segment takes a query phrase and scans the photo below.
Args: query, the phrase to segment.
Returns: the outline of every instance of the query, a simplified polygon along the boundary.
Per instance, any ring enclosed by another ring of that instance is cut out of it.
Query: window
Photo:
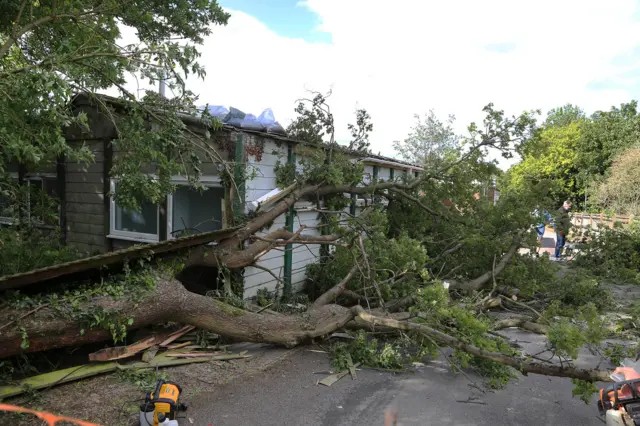
[[[27,219],[39,225],[55,226],[59,225],[59,219],[60,207],[57,190],[57,179],[55,174],[35,174],[33,175],[26,175],[24,179],[25,189],[24,189],[27,199]],[[18,205],[18,201],[7,195],[0,195],[0,223],[8,224],[12,224],[19,214],[17,210]],[[12,176],[13,182],[17,185],[18,180],[17,176]]]
[[[167,197],[167,238],[177,238],[182,236],[222,229],[223,225],[224,199],[224,191],[219,182],[204,181],[205,190],[197,190],[188,185],[186,180],[176,177],[172,182],[177,185],[175,192]],[[130,211],[117,205],[112,197],[111,201],[110,238],[147,242],[158,242],[160,235],[160,226],[165,226],[160,221],[158,205],[147,202],[142,202],[140,211]],[[111,183],[111,192],[117,192],[117,184],[113,179]]]
[[[114,199],[111,197],[110,222],[110,237],[147,242],[155,242],[159,240],[159,210],[157,205],[147,201],[142,201],[140,211],[133,211],[123,208],[116,204]],[[111,192],[117,192],[117,184],[113,179],[111,182]]]
[[[171,229],[169,233],[170,237],[178,237],[190,234],[197,233],[208,232],[221,229],[223,225],[223,207],[224,191],[222,187],[216,186],[210,186],[205,190],[198,190],[188,186],[180,185],[170,198],[169,209],[170,214],[169,223]]]
[[[59,219],[60,207],[57,189],[57,178],[49,176],[35,176],[26,178],[29,186],[28,195],[28,202],[30,219],[37,223],[52,226],[59,225]]]

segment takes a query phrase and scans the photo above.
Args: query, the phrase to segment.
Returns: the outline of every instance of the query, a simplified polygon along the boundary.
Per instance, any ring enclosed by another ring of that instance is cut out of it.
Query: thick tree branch
[[[383,318],[372,315],[359,306],[354,306],[351,310],[361,319],[371,324],[385,326],[408,331],[416,331],[430,337],[439,344],[462,350],[472,355],[510,366],[526,375],[530,373],[554,376],[575,378],[590,381],[611,381],[608,372],[595,369],[582,369],[569,366],[536,363],[525,359],[518,359],[499,353],[491,352],[465,343],[454,337],[441,332],[424,325],[410,322],[403,322],[388,318]]]
[[[347,275],[337,284],[319,297],[316,300],[311,306],[311,309],[315,309],[333,302],[345,291],[346,286],[351,279],[355,276],[359,269],[358,265],[356,263],[351,269]]]
[[[518,234],[514,239],[512,244],[509,249],[496,265],[495,267],[495,271],[489,271],[482,275],[470,281],[462,282],[454,281],[450,281],[450,288],[471,291],[480,289],[490,281],[494,275],[499,275],[504,270],[515,254],[520,246],[521,237]]]
[[[507,328],[513,328],[511,327],[519,328],[539,334],[546,335],[548,334],[549,328],[548,326],[536,323],[522,319],[507,319],[503,320],[500,320],[494,323],[494,330],[501,330]]]
[[[433,216],[438,216],[443,218],[448,219],[448,218],[430,208],[423,203],[416,197],[414,197],[399,189],[394,188],[390,188],[390,191],[401,196],[406,199],[413,202],[421,208]]]

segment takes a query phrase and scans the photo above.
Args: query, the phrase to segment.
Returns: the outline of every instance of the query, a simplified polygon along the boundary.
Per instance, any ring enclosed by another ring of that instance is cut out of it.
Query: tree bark
[[[378,326],[392,329],[416,331],[432,339],[440,345],[461,349],[469,354],[511,366],[524,374],[532,373],[597,381],[610,381],[607,371],[581,369],[573,367],[539,363],[492,352],[464,343],[456,338],[424,325],[406,321],[413,315],[405,313],[397,313],[389,317],[377,316],[367,312],[359,305],[349,308],[333,304],[318,306],[301,315],[282,316],[278,315],[262,315],[234,307],[212,298],[190,293],[176,279],[159,279],[155,290],[148,292],[141,301],[115,300],[104,297],[98,298],[86,307],[98,307],[118,312],[124,317],[136,318],[130,328],[137,328],[151,324],[169,321],[192,325],[208,331],[239,340],[261,343],[271,343],[288,347],[293,347],[327,335],[348,325],[359,325],[363,327]],[[66,318],[48,306],[34,313],[0,335],[0,358],[15,356],[25,351],[32,352],[108,340],[111,334],[105,329],[87,329],[81,332],[81,327],[75,320]],[[29,346],[24,350],[20,348],[23,341],[22,329],[26,329]]]
[[[359,265],[355,264],[344,279],[332,288],[323,294],[312,304],[311,309],[316,309],[320,307],[334,302],[338,296],[340,296],[345,290],[347,284],[359,270]]]
[[[192,325],[225,336],[244,341],[272,343],[288,347],[292,347],[334,331],[342,327],[354,317],[350,309],[335,305],[326,305],[310,311],[304,316],[285,316],[263,315],[240,309],[211,298],[188,292],[179,281],[171,279],[159,279],[155,290],[148,293],[138,302],[100,297],[83,307],[87,310],[101,308],[107,311],[117,311],[122,318],[133,318],[135,322],[128,328],[133,329],[168,321]],[[111,339],[110,331],[100,328],[84,328],[75,320],[65,317],[50,307],[37,311],[0,333],[0,359],[26,352],[34,352],[70,346],[77,346]],[[1,324],[7,323],[21,312],[2,312]],[[26,341],[29,345],[24,351],[21,347],[23,340],[21,328],[27,331]]]
[[[469,291],[479,290],[489,283],[495,273],[496,277],[504,270],[519,248],[521,240],[520,236],[516,236],[512,244],[509,249],[496,265],[494,270],[486,272],[486,273],[470,281],[460,282],[452,280],[447,280],[450,284],[450,288]]]

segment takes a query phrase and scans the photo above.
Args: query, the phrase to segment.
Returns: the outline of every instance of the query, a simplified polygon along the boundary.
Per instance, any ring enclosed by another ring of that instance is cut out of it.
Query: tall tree
[[[574,122],[580,122],[585,120],[586,116],[583,110],[578,106],[571,104],[567,104],[561,107],[551,109],[548,113],[544,125],[547,127],[555,126],[560,127],[566,126]]]
[[[411,129],[407,137],[402,141],[394,141],[393,146],[398,155],[405,160],[417,164],[421,164],[427,166],[434,166],[443,162],[449,157],[454,156],[461,143],[461,137],[454,132],[453,125],[455,121],[455,116],[449,115],[445,121],[441,121],[436,115],[434,111],[430,110],[422,119],[418,114],[414,116],[416,123]]]
[[[506,190],[509,186],[512,190],[523,192],[537,186],[547,199],[546,203],[556,204],[566,198],[578,198],[583,192],[584,186],[580,171],[576,163],[577,154],[576,150],[582,134],[584,125],[579,122],[571,122],[565,125],[554,125],[544,128],[519,149],[524,160],[510,168],[505,178]]]
[[[214,0],[186,0],[175,3],[158,0],[134,0],[126,2],[114,0],[83,0],[38,2],[23,0],[9,0],[0,5],[0,91],[3,101],[0,106],[0,173],[7,164],[18,163],[32,170],[53,164],[60,155],[70,160],[92,161],[92,154],[88,150],[68,145],[63,134],[71,125],[86,126],[86,118],[72,111],[70,102],[74,93],[83,92],[92,95],[111,87],[118,87],[123,106],[130,111],[125,120],[118,123],[118,145],[132,155],[122,156],[111,172],[122,180],[121,188],[144,189],[134,200],[119,190],[122,204],[135,206],[139,197],[156,200],[170,190],[169,177],[177,172],[189,175],[197,172],[198,168],[191,155],[167,156],[168,148],[183,154],[189,154],[203,147],[181,136],[184,125],[177,117],[178,112],[196,114],[194,106],[195,96],[185,89],[185,79],[190,73],[203,78],[205,71],[196,61],[200,55],[198,48],[214,26],[226,24],[229,16]],[[152,92],[142,99],[137,99],[125,89],[125,82],[133,75],[155,84],[163,78],[167,83],[167,90],[174,95],[169,101]],[[141,174],[139,164],[151,160],[157,165],[159,181]],[[124,26],[134,30],[140,42],[122,45],[120,39]],[[157,133],[144,131],[150,117],[163,124]]]
[[[618,107],[612,107],[610,111],[598,111],[593,114],[584,129],[583,135],[577,148],[578,154],[578,166],[586,175],[594,177],[602,176],[610,168],[615,157],[620,154],[626,149],[637,143],[640,138],[640,114],[636,100],[626,104],[622,104]]]
[[[610,210],[618,214],[640,216],[640,144],[639,147],[633,147],[626,150],[615,159],[604,182],[597,189],[597,202],[600,207]]]

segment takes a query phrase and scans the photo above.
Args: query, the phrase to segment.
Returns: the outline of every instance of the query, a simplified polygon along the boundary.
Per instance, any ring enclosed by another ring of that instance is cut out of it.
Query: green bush
[[[79,252],[61,243],[59,230],[44,229],[29,227],[21,229],[12,226],[0,229],[0,276],[11,275],[78,259],[82,257]]]
[[[618,226],[613,229],[604,228],[598,235],[583,246],[580,254],[576,257],[575,264],[588,270],[596,276],[614,282],[640,284],[640,224],[636,222],[627,228],[623,228]],[[593,236],[587,233],[587,237]]]

